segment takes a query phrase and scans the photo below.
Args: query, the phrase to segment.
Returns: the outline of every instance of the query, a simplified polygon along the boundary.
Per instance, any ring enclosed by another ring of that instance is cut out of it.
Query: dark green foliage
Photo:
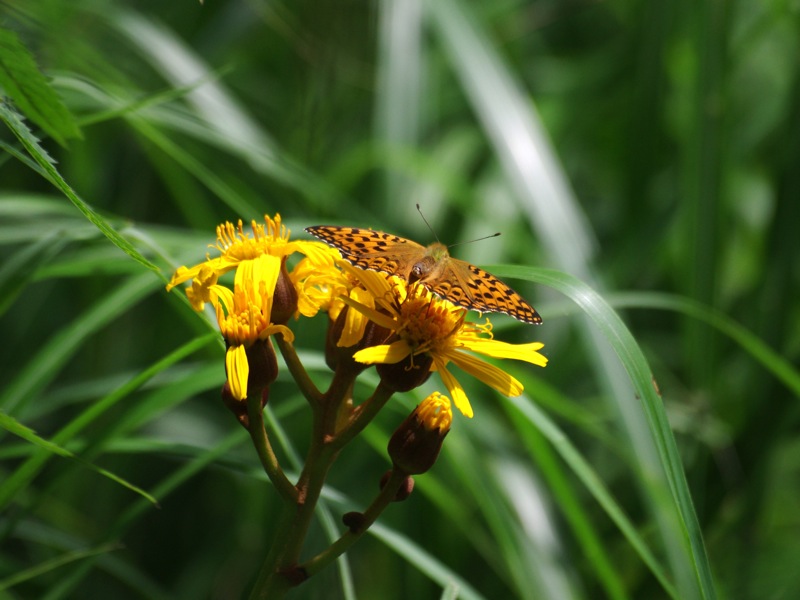
[[[507,365],[526,386],[525,396],[508,401],[463,378],[476,418],[455,420],[434,469],[418,478],[409,500],[391,506],[344,562],[305,583],[296,598],[693,598],[791,598],[800,596],[799,447],[800,258],[800,78],[796,8],[790,2],[480,2],[469,0],[350,2],[6,0],[0,4],[0,423],[0,592],[14,598],[236,598],[246,594],[270,544],[277,503],[241,428],[220,402],[224,349],[211,323],[163,286],[177,266],[202,261],[219,222],[279,212],[297,237],[307,225],[332,224],[373,227],[427,244],[435,240],[413,207],[417,202],[445,245],[503,231],[502,237],[453,248],[452,255],[492,269],[533,302],[545,321],[539,328],[493,317],[498,339],[545,342],[546,370]],[[389,465],[386,442],[420,397],[392,401],[335,466],[309,554],[339,532],[341,513],[363,510]],[[287,377],[281,374],[270,392],[269,431],[285,435],[280,460],[290,475],[306,449],[307,408]],[[315,377],[328,377],[321,354],[326,322],[290,322]],[[109,473],[155,497],[157,508],[144,495],[103,474]]]

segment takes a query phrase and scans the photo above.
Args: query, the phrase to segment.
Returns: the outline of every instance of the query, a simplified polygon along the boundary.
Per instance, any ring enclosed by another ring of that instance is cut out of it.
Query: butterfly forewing
[[[482,312],[501,312],[526,323],[539,324],[543,321],[538,313],[526,300],[507,285],[489,273],[469,263],[449,257],[446,252],[436,262],[438,268],[430,270],[419,282],[432,292],[461,307]],[[361,228],[330,226],[313,226],[305,230],[338,249],[344,258],[354,266],[398,276],[408,280],[412,267],[426,257],[427,249],[413,241],[386,233]]]

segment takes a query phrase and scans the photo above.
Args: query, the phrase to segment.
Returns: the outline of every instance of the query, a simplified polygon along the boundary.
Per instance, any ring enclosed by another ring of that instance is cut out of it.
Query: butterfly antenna
[[[429,223],[422,212],[419,203],[416,203],[416,207],[421,217],[437,241],[437,242],[441,243],[435,231]]]
[[[484,240],[496,237],[501,235],[501,232],[496,232],[496,233],[486,236],[471,240],[467,241],[459,242],[446,246],[450,248],[460,245],[467,244]]]

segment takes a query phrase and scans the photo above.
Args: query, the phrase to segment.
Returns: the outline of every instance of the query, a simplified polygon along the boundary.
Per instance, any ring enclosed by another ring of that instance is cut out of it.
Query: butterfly
[[[542,324],[542,317],[526,300],[511,288],[491,274],[467,262],[451,257],[446,246],[437,242],[426,247],[408,239],[374,230],[352,227],[328,226],[321,225],[306,228],[307,232],[339,250],[345,260],[357,267],[397,276],[410,283],[418,282],[431,292],[461,307],[481,312],[497,312],[509,315],[522,322],[533,324]]]

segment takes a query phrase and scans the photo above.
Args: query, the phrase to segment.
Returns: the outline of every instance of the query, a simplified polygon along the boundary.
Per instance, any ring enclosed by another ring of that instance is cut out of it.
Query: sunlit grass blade
[[[544,284],[566,295],[581,308],[608,342],[624,368],[636,393],[636,401],[626,404],[627,410],[638,410],[644,414],[649,431],[638,433],[648,437],[638,440],[638,444],[649,443],[656,448],[662,472],[647,472],[646,484],[651,499],[657,511],[655,518],[663,520],[662,530],[666,535],[667,552],[674,552],[680,547],[684,554],[683,559],[673,553],[672,560],[680,560],[672,567],[683,571],[673,573],[678,585],[679,595],[711,599],[716,596],[702,534],[694,508],[680,457],[660,397],[653,384],[653,376],[638,344],[620,318],[602,297],[584,283],[564,273],[527,267],[499,265],[492,267],[492,271],[502,276],[513,277]],[[672,538],[677,532],[664,531],[665,526],[672,521],[680,531],[680,537]],[[673,549],[668,546],[678,543]]]
[[[379,45],[377,72],[379,93],[376,98],[375,115],[376,144],[388,147],[389,154],[403,148],[413,148],[418,143],[421,127],[420,118],[423,102],[421,94],[423,73],[423,34],[422,3],[418,0],[411,0],[403,2],[379,4],[380,24],[378,41]],[[408,188],[414,185],[414,179],[394,170],[391,163],[384,165],[385,181],[385,194],[381,194],[381,200],[392,220],[405,220],[409,218],[407,207]]]
[[[565,270],[583,275],[595,244],[591,231],[575,198],[530,96],[524,93],[518,80],[502,59],[485,31],[478,24],[467,4],[449,0],[442,0],[424,4],[430,23],[444,47],[451,67],[455,71],[465,95],[491,144],[497,160],[518,201],[518,206],[546,248],[554,264]]]

